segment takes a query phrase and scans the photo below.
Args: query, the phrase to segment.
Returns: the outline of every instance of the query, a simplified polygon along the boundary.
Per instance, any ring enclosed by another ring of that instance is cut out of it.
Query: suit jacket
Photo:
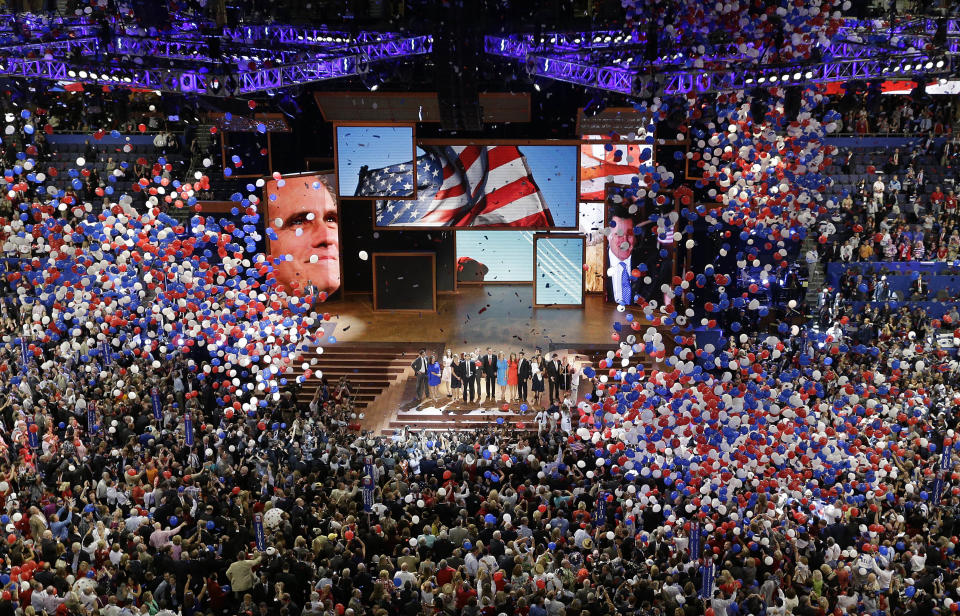
[[[497,377],[497,364],[498,360],[495,355],[488,355],[484,354],[482,358],[482,370],[484,375],[488,377]]]
[[[427,373],[427,360],[421,357],[417,357],[412,363],[411,366],[416,373]]]
[[[562,366],[558,360],[550,360],[546,366],[546,373],[548,377],[555,380],[559,377]]]
[[[526,358],[522,358],[518,364],[518,380],[526,380],[530,379],[532,374],[532,370],[530,362]]]
[[[626,305],[633,305],[635,296],[639,295],[643,297],[644,285],[643,280],[643,276],[635,278],[630,276],[631,298],[626,303]],[[613,287],[614,282],[609,275],[604,275],[604,285],[605,301],[613,303],[617,302]],[[630,262],[631,271],[638,266],[638,259],[636,255],[632,255]],[[616,273],[616,284],[620,285],[619,273]]]
[[[461,362],[461,378],[465,379],[469,379],[475,376],[477,369],[475,365],[474,360],[468,358]]]

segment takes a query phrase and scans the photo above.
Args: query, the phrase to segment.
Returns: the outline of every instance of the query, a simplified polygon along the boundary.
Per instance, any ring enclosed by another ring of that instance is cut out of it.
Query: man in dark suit
[[[555,352],[546,366],[546,373],[548,382],[550,403],[552,404],[556,401],[559,401],[561,365],[558,356]]]
[[[428,365],[424,349],[420,349],[418,356],[411,365],[414,370],[416,376],[417,390],[417,402],[423,401],[428,394],[428,380],[427,373]]]
[[[495,392],[497,372],[497,356],[491,352],[493,351],[488,347],[485,354],[482,359],[482,369],[485,380],[485,385],[486,399],[495,399]]]
[[[464,401],[474,402],[475,392],[475,378],[477,370],[474,359],[470,357],[466,357],[465,354],[461,354],[461,365]]]
[[[637,303],[637,297],[641,296],[644,287],[643,276],[633,277],[633,272],[644,260],[638,252],[636,232],[642,227],[652,223],[648,221],[637,224],[626,208],[616,208],[610,220],[611,232],[608,238],[607,262],[608,266],[607,274],[604,278],[604,288],[606,301],[625,305],[633,305]]]
[[[532,375],[532,368],[530,362],[526,359],[523,351],[520,350],[518,364],[518,380],[517,385],[519,398],[522,402],[526,402],[527,398],[527,390],[528,382]]]

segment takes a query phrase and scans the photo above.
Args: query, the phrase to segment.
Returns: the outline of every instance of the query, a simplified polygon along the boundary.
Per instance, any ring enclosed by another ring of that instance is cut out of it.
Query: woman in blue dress
[[[429,360],[428,371],[428,383],[431,399],[436,400],[438,397],[438,387],[441,382],[441,378],[442,370],[440,364],[434,355],[431,355]]]
[[[506,393],[509,365],[505,356],[502,352],[498,354],[497,369],[497,383],[500,395],[499,400],[507,401]]]

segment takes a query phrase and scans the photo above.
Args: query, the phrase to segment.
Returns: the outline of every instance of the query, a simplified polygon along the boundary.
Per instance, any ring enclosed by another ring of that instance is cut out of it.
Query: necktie
[[[626,263],[621,262],[621,303],[625,305],[629,305],[632,299],[631,294],[630,274],[628,273]]]

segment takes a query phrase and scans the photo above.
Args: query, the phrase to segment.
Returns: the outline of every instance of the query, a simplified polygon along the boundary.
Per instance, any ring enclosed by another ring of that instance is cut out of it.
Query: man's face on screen
[[[339,223],[336,200],[329,188],[313,175],[299,178],[287,178],[284,186],[278,188],[275,181],[268,182],[268,199],[269,225],[275,230],[277,238],[270,243],[270,253],[271,257],[286,256],[287,260],[276,265],[275,270],[278,284],[289,293],[302,295],[308,283],[331,295],[341,287],[338,231]],[[276,199],[270,199],[270,195],[276,195]]]
[[[611,219],[614,224],[609,239],[611,251],[616,258],[622,261],[628,259],[632,254],[635,244],[634,224],[632,220],[628,218],[614,217]]]

